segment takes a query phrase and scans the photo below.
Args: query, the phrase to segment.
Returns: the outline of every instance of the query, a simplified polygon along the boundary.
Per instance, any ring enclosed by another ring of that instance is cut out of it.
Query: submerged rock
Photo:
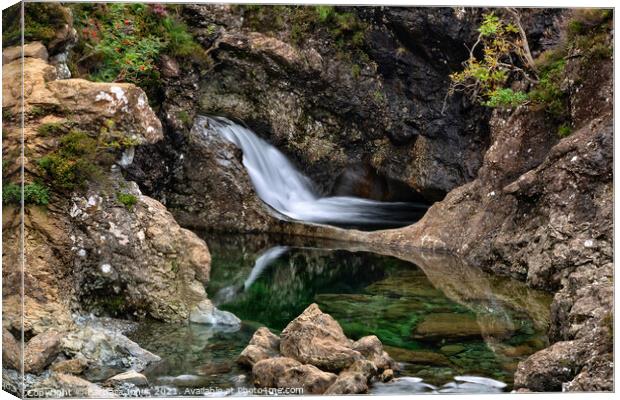
[[[508,323],[504,323],[500,320],[493,321],[496,323],[486,325],[483,330],[477,320],[476,315],[472,314],[440,313],[426,315],[423,321],[417,325],[412,334],[414,338],[427,340],[452,339],[478,337],[487,335],[492,336],[501,336],[512,332],[513,326]]]
[[[227,311],[218,310],[209,299],[205,299],[196,306],[191,312],[189,318],[190,322],[214,325],[219,325],[238,326],[241,324],[241,320],[233,314]]]

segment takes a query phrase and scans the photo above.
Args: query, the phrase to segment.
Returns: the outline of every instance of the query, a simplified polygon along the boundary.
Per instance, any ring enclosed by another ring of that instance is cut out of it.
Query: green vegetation
[[[58,149],[50,153],[38,160],[38,166],[51,180],[54,187],[60,190],[73,190],[81,186],[89,179],[97,178],[102,173],[99,164],[110,164],[114,161],[110,151],[112,144],[101,139],[98,140],[81,130],[77,129],[72,129],[60,138]]]
[[[561,84],[564,78],[566,61],[560,54],[556,52],[547,56],[544,63],[540,64],[540,78],[538,84],[529,92],[529,97],[534,103],[544,105],[548,113],[559,119],[564,119],[568,112],[567,107],[567,95],[561,88]]]
[[[339,7],[321,5],[317,6],[272,6],[250,5],[241,5],[237,8],[242,11],[245,25],[253,30],[268,33],[289,31],[291,40],[299,46],[308,35],[323,32],[332,38],[338,49],[356,49],[362,45],[367,27],[367,24],[360,20],[354,13],[342,11]]]
[[[74,50],[72,69],[85,73],[93,81],[123,81],[135,83],[148,92],[155,90],[160,75],[157,61],[161,55],[166,55],[195,60],[203,60],[207,57],[205,52],[189,32],[177,13],[178,7],[173,5],[104,3],[98,4],[71,4],[75,18],[75,24],[81,41]]]
[[[191,120],[187,111],[183,110],[177,113],[177,116],[181,122],[182,122],[186,125],[189,125],[191,122]]]
[[[488,93],[488,100],[483,104],[489,107],[515,107],[520,105],[526,102],[529,98],[527,94],[523,92],[519,91],[516,92],[509,88],[498,88]]]
[[[59,3],[43,2],[26,2],[24,8],[24,38],[26,42],[33,41],[40,41],[47,45],[55,38],[57,30],[62,28],[70,18],[65,8],[61,7]],[[21,29],[20,24],[21,2],[3,10],[3,47],[18,45],[21,41]]]
[[[535,68],[530,62],[531,58],[528,47],[521,36],[518,21],[512,22],[514,18],[505,17],[501,18],[494,13],[484,14],[483,22],[478,30],[480,35],[471,50],[469,59],[465,63],[463,70],[450,75],[452,83],[449,93],[451,94],[457,91],[465,92],[476,101],[491,107],[517,106],[527,101],[527,95],[522,92],[516,92],[505,87],[508,80],[511,75],[517,74],[529,80],[533,80]],[[483,57],[480,61],[474,55],[480,45],[482,46]],[[519,59],[526,69],[517,66],[513,60],[513,56]]]
[[[361,73],[361,67],[357,64],[353,64],[351,68],[351,74],[354,79],[358,79],[360,77]]]
[[[48,188],[41,184],[36,182],[35,182],[24,185],[24,202],[27,206],[29,204],[40,205],[47,205],[49,202],[49,192]],[[3,185],[2,193],[3,204],[21,204],[21,185],[12,183],[7,184]]]
[[[558,136],[562,138],[567,137],[572,133],[572,128],[567,123],[563,123],[558,129]]]
[[[462,71],[451,74],[451,86],[448,93],[463,92],[479,103],[489,107],[510,108],[525,104],[530,104],[543,108],[558,125],[558,134],[561,138],[571,134],[569,102],[568,95],[563,86],[566,76],[566,67],[568,55],[577,54],[583,57],[584,63],[612,57],[612,47],[608,39],[611,26],[612,14],[611,10],[592,9],[576,9],[566,27],[568,33],[566,41],[543,53],[534,61],[529,52],[529,47],[520,23],[518,11],[508,8],[506,13],[501,16],[492,13],[484,15],[483,21],[478,30],[479,36],[470,53],[470,57],[465,63]],[[528,84],[528,91],[514,91],[508,84],[522,77]],[[482,60],[475,55],[482,51]]]
[[[127,208],[132,210],[133,206],[137,203],[137,198],[135,195],[127,193],[118,192],[116,195],[117,200]]]
[[[69,128],[73,125],[73,122],[51,122],[42,124],[37,127],[37,132],[42,136],[55,136],[66,133]]]

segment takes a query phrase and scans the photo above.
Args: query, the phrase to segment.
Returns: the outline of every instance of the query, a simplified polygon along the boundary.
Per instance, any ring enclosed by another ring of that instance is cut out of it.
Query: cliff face
[[[173,60],[165,59],[163,100],[161,114],[166,130],[165,144],[138,151],[132,174],[145,190],[163,201],[181,219],[188,207],[210,221],[203,228],[230,230],[236,224],[238,230],[267,230],[265,222],[248,213],[235,221],[216,221],[215,209],[231,207],[231,200],[236,209],[247,209],[254,191],[239,179],[233,186],[217,173],[201,175],[202,188],[184,184],[196,173],[196,159],[205,158],[205,149],[198,149],[190,131],[191,122],[197,113],[219,115],[242,121],[285,153],[318,184],[323,193],[347,194],[384,200],[410,200],[433,201],[441,198],[450,190],[474,178],[487,145],[486,110],[459,96],[445,100],[449,71],[457,68],[466,55],[463,44],[473,36],[473,22],[481,15],[478,9],[460,15],[448,9],[391,9],[363,8],[339,13],[352,20],[345,28],[330,19],[320,22],[315,14],[301,15],[293,9],[263,8],[259,13],[240,7],[197,5],[182,8],[189,27],[213,59],[211,65],[179,65]],[[219,192],[225,187],[232,196],[222,196]],[[363,35],[359,43],[351,38],[356,35]],[[275,26],[266,21],[281,18]]]
[[[130,361],[136,369],[158,359],[121,335],[100,327],[85,328],[81,316],[89,314],[133,319],[146,317],[171,322],[188,321],[192,312],[200,313],[200,305],[208,304],[204,284],[209,280],[210,256],[206,243],[193,233],[180,227],[161,203],[141,194],[136,184],[125,180],[119,169],[131,162],[135,147],[163,139],[161,124],[149,106],[144,92],[131,83],[95,83],[80,79],[59,80],[56,67],[50,64],[46,47],[39,42],[31,42],[23,48],[23,73],[20,47],[5,48],[3,52],[3,300],[3,340],[25,337],[25,352],[10,354],[5,377],[13,393],[19,393],[23,383],[17,373],[23,358],[27,375],[27,385],[37,381],[48,367],[60,372],[70,365],[81,370]],[[25,182],[23,220],[20,216],[19,186],[22,162]],[[20,155],[22,134],[20,114],[24,106],[23,146],[24,158]]]
[[[567,94],[573,133],[559,140],[545,110],[523,107],[509,113],[496,111],[490,121],[491,144],[475,180],[450,192],[444,200],[433,205],[421,221],[407,228],[373,234],[373,240],[398,246],[449,251],[458,254],[469,263],[494,272],[513,276],[527,281],[531,286],[555,292],[549,337],[555,344],[521,364],[515,378],[515,387],[537,391],[566,389],[571,390],[612,390],[612,360],[613,242],[613,87],[611,59],[588,56],[587,49],[577,46],[567,55],[562,87]],[[606,31],[602,44],[609,46],[612,39],[610,31]],[[570,365],[564,370],[558,365]]]

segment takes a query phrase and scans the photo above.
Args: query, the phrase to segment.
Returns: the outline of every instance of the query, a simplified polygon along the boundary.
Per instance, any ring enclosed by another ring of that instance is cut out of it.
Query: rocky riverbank
[[[78,317],[89,313],[132,319],[150,318],[167,322],[210,321],[222,317],[207,299],[204,286],[209,280],[210,256],[206,243],[189,230],[181,228],[161,203],[142,194],[135,183],[124,179],[121,170],[132,162],[135,147],[163,139],[161,123],[149,106],[145,93],[133,84],[91,82],[81,79],[59,79],[58,69],[50,63],[49,50],[40,41],[25,44],[23,51],[17,46],[3,50],[3,268],[3,359],[9,371],[4,375],[17,394],[23,389],[75,387],[91,396],[99,392],[96,385],[70,374],[84,374],[103,369],[119,372],[123,369],[139,370],[160,358],[143,350],[118,331],[83,325]],[[7,194],[19,181],[22,162],[25,173],[25,202],[22,238],[20,209]],[[28,378],[24,388],[15,372],[20,370],[22,358]],[[20,113],[24,107],[24,158],[20,156],[22,131]],[[23,337],[26,341],[23,355],[18,344]],[[22,257],[19,243],[24,240]],[[20,291],[23,272],[24,292]]]

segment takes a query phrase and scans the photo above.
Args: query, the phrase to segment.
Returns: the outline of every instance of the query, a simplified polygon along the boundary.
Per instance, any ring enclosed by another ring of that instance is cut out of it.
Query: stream
[[[356,340],[367,335],[377,335],[387,351],[401,366],[393,381],[371,385],[371,394],[405,394],[421,392],[499,392],[511,390],[517,363],[547,345],[548,311],[552,296],[527,288],[524,283],[491,275],[467,266],[450,256],[424,253],[402,253],[364,245],[282,235],[230,235],[202,233],[212,255],[211,277],[207,289],[209,297],[218,308],[233,313],[243,321],[238,328],[198,325],[143,324],[131,336],[138,344],[162,357],[162,361],[144,371],[151,383],[164,390],[162,395],[247,394],[252,385],[251,372],[240,367],[235,361],[258,327],[265,326],[277,334],[313,302],[338,321],[349,338]],[[198,117],[194,127],[205,135],[218,134],[243,150],[243,162],[259,197],[285,218],[310,222],[371,229],[408,225],[420,219],[428,206],[416,203],[390,203],[345,196],[324,197],[319,194],[311,180],[299,171],[281,152],[246,128],[223,118]],[[212,388],[210,393],[195,392],[201,388]]]
[[[373,334],[378,336],[387,351],[400,365],[399,380],[372,385],[371,393],[390,394],[434,391],[443,392],[494,392],[511,390],[514,372],[519,361],[547,345],[548,310],[551,298],[548,294],[527,288],[522,282],[490,275],[465,265],[448,255],[422,254],[411,256],[381,254],[377,249],[305,238],[276,237],[263,235],[221,235],[203,234],[213,255],[211,280],[208,286],[209,296],[220,309],[232,312],[244,321],[240,328],[150,323],[143,325],[129,336],[143,347],[161,356],[164,361],[144,371],[152,384],[168,388],[166,395],[188,395],[193,388],[217,388],[220,394],[241,393],[251,387],[251,373],[236,364],[235,360],[258,327],[265,325],[277,333],[314,301],[341,324],[346,335],[353,339]]]

